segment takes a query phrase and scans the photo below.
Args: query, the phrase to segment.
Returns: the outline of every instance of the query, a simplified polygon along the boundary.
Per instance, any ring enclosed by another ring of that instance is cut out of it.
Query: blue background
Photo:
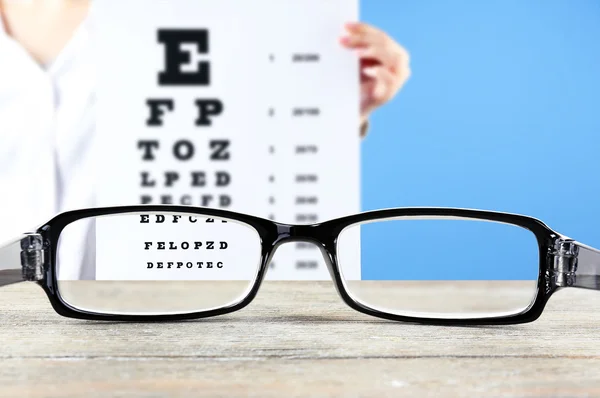
[[[394,100],[373,114],[371,130],[362,147],[362,210],[402,206],[435,206],[477,208],[519,213],[540,218],[552,228],[584,243],[600,248],[600,0],[489,0],[415,1],[367,0],[361,4],[361,19],[386,31],[405,47],[411,55],[412,77]],[[377,241],[384,237],[375,230],[363,232],[363,276],[367,279],[392,277],[386,270],[383,253],[377,250]],[[436,269],[434,265],[429,276],[435,279]]]

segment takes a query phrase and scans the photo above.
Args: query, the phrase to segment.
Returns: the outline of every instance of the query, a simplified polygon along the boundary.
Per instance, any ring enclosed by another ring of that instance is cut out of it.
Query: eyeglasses
[[[43,288],[56,312],[67,317],[96,320],[175,320],[208,317],[229,313],[244,308],[256,296],[276,249],[285,243],[302,242],[302,248],[313,247],[322,256],[341,298],[352,308],[365,314],[392,320],[437,324],[512,324],[530,322],[538,318],[551,295],[563,287],[575,287],[600,290],[600,252],[557,233],[537,219],[521,215],[475,210],[444,208],[402,208],[371,211],[311,225],[290,225],[225,210],[182,206],[143,205],[79,210],[60,214],[32,233],[28,233],[0,248],[0,286],[23,281],[35,281]]]

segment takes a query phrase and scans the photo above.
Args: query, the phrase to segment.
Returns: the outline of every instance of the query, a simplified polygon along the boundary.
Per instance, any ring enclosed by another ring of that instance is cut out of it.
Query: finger
[[[385,33],[367,25],[363,30],[367,36],[357,36],[353,35],[342,37],[341,41],[344,46],[351,49],[356,49],[361,59],[365,59],[374,60],[378,63],[382,64],[391,69],[395,73],[400,73],[402,69],[409,70],[410,56],[406,49],[397,43]]]
[[[382,43],[386,38],[369,35],[351,33],[341,37],[340,42],[343,46],[349,49],[355,49],[367,47],[377,44]]]
[[[388,69],[382,66],[376,66],[363,69],[362,73],[373,80],[372,88],[368,94],[369,98],[369,108],[378,107],[391,99],[397,89],[397,84],[395,75]]]
[[[357,34],[363,36],[378,37],[382,38],[388,36],[385,32],[380,29],[368,24],[359,22],[349,23],[345,24],[345,29],[351,34]]]
[[[392,40],[383,31],[368,25],[359,23],[358,25],[346,25],[347,34],[340,39],[342,45],[348,48],[358,48],[372,46],[370,45],[382,44],[387,40]],[[350,29],[349,26],[353,26]]]
[[[391,82],[387,82],[392,89],[392,96],[404,85],[411,75],[411,71],[409,65],[403,64],[398,67],[390,68],[384,65],[372,65],[361,67],[361,75],[369,79],[382,79],[387,80],[391,79]],[[379,69],[384,69],[386,73],[385,73]]]
[[[395,71],[408,66],[409,62],[409,56],[405,49],[390,40],[382,44],[374,45],[358,49],[357,52],[361,59],[369,59],[374,60],[383,65]]]

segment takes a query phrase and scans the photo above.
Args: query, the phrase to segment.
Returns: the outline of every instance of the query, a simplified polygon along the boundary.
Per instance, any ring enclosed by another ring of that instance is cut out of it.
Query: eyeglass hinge
[[[550,253],[550,274],[553,285],[557,287],[565,287],[572,286],[576,280],[576,273],[578,261],[579,247],[573,240],[569,239],[558,238],[554,243],[554,245]]]
[[[45,250],[43,242],[43,237],[39,234],[32,233],[30,234],[26,234],[20,243],[21,249],[21,254],[20,254],[22,269],[22,276],[25,281],[38,281],[43,279],[43,275],[45,258]]]

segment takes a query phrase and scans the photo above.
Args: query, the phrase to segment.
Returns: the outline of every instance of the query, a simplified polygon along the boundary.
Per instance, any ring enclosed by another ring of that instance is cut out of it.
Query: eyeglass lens
[[[465,219],[426,217],[406,217],[352,225],[345,229],[338,239],[339,265],[346,289],[353,299],[366,306],[383,312],[406,316],[429,318],[481,318],[514,315],[528,308],[536,298],[539,267],[539,249],[535,235],[528,230],[514,225],[495,222]],[[352,262],[355,255],[360,256],[361,262],[360,274],[353,272]],[[358,238],[360,242],[360,254],[350,253]]]
[[[261,256],[261,241],[256,229],[237,221],[182,213],[145,213],[141,214],[123,214],[82,219],[68,225],[60,235],[56,257],[59,294],[65,303],[79,310],[104,314],[147,315],[180,314],[204,311],[234,305],[246,297],[257,277]]]

